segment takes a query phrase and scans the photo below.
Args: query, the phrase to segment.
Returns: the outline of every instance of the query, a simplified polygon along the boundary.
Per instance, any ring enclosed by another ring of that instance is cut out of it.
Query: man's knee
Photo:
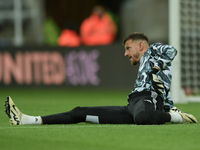
[[[79,107],[76,107],[70,111],[77,112],[81,110],[81,107],[77,106]]]
[[[81,115],[86,114],[87,110],[87,108],[85,107],[78,107],[80,106],[76,107],[75,108],[71,110],[72,114],[76,116],[83,116]]]
[[[80,122],[85,122],[85,118],[86,114],[85,116],[86,112],[86,108],[84,107],[76,107],[70,111],[71,116],[73,119],[75,123]]]

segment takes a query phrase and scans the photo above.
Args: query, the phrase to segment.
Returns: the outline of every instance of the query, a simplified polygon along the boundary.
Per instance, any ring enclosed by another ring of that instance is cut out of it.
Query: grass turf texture
[[[198,150],[200,146],[199,137],[200,133],[199,124],[178,124],[152,125],[139,126],[137,125],[103,125],[82,123],[67,125],[36,125],[14,126],[9,125],[8,120],[9,120],[4,111],[4,106],[3,106],[6,96],[11,96],[15,103],[22,112],[29,115],[46,115],[68,111],[77,106],[96,106],[119,105],[126,105],[127,103],[126,98],[129,91],[110,90],[82,89],[50,88],[41,89],[21,88],[16,89],[14,88],[1,88],[1,93],[0,97],[1,101],[0,114],[1,118],[0,125],[0,149],[5,150],[9,150],[18,149],[22,150],[43,149],[56,149],[60,150],[65,149],[76,150],[112,150],[110,149],[118,150],[125,149],[145,150],[149,149],[156,150],[154,149],[165,150],[175,150],[179,149],[184,150]],[[177,107],[183,111],[192,113],[200,122],[200,103],[190,103],[188,104],[176,104]]]

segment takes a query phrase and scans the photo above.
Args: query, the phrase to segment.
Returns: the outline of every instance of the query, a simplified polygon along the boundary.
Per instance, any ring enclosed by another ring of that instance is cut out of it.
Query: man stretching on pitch
[[[68,112],[60,113],[47,116],[29,116],[22,113],[20,111],[16,106],[10,97],[7,97],[5,104],[7,114],[10,119],[10,123],[14,125],[39,124],[72,124],[82,122],[87,122],[105,124],[136,124],[140,125],[153,124],[163,124],[167,122],[178,123],[197,123],[197,119],[193,115],[182,112],[175,107],[172,100],[170,92],[170,88],[172,76],[171,69],[171,62],[177,54],[177,50],[173,47],[168,45],[163,45],[159,43],[153,44],[149,46],[148,37],[142,33],[133,33],[128,36],[123,42],[125,49],[125,55],[130,61],[133,66],[139,63],[139,67],[138,76],[134,85],[134,89],[128,96],[128,106],[112,106],[90,107],[77,107]]]

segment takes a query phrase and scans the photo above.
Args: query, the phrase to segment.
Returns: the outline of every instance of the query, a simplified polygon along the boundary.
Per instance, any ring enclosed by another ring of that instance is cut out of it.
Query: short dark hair
[[[147,41],[148,45],[149,43],[148,37],[143,33],[139,32],[135,32],[131,34],[126,37],[123,41],[123,45],[125,45],[126,41],[131,40],[129,39],[136,40],[143,40]]]

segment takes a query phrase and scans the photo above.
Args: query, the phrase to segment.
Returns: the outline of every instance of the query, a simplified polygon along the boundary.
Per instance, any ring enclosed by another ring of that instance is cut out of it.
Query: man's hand
[[[161,83],[160,79],[159,81],[156,75],[156,73],[160,70],[158,70],[154,68],[153,68],[151,72],[149,73],[149,77],[152,83],[152,85],[155,91],[158,95],[162,95],[163,94],[164,86],[162,81]]]

